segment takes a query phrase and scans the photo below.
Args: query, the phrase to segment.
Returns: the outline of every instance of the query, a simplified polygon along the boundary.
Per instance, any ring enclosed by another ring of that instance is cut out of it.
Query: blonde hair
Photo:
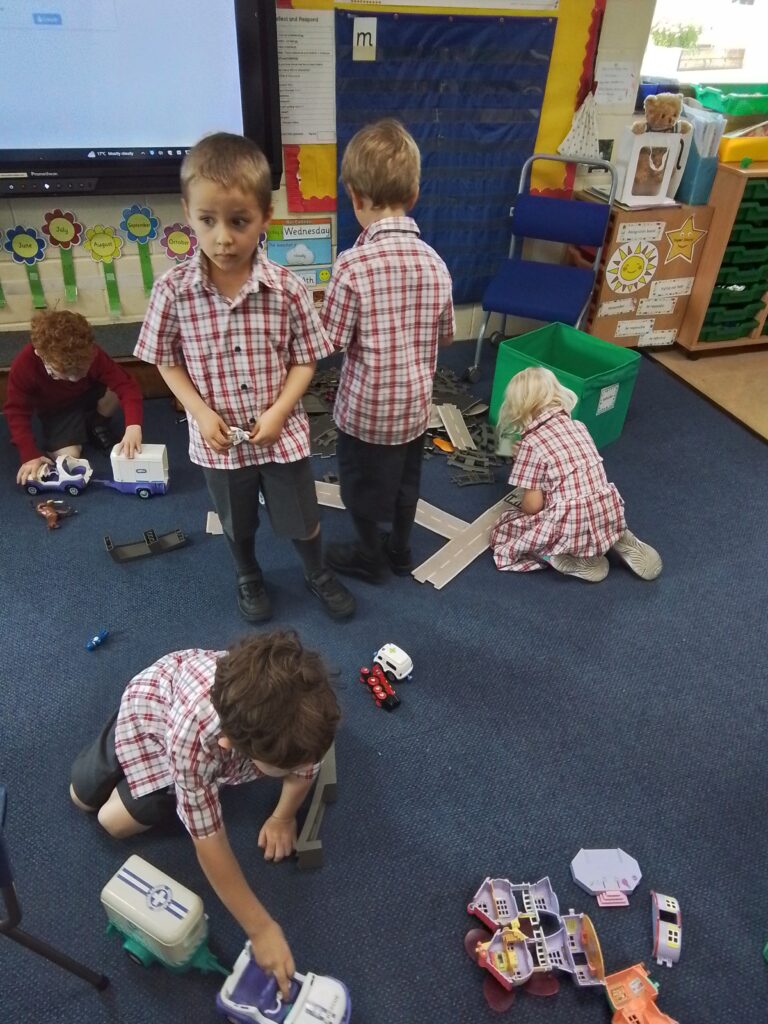
[[[409,210],[418,196],[421,162],[419,149],[414,139],[401,123],[395,119],[386,118],[366,126],[356,133],[346,147],[341,164],[341,178],[347,192],[354,191],[356,195],[370,200],[374,208],[402,206]]]
[[[84,316],[73,311],[62,310],[38,312],[30,322],[30,339],[35,350],[44,361],[56,370],[66,373],[88,369],[94,357],[94,336],[91,326]]]
[[[571,390],[562,385],[552,371],[543,367],[533,366],[518,372],[510,381],[505,390],[504,399],[499,411],[497,427],[499,434],[520,433],[535,419],[547,410],[563,410],[570,415],[578,401],[577,395]]]
[[[255,197],[262,213],[268,215],[272,205],[272,188],[270,168],[266,158],[255,142],[240,135],[220,132],[206,136],[197,143],[184,158],[181,167],[181,189],[183,198],[187,201],[190,185],[199,179],[210,181],[226,189],[236,189]]]

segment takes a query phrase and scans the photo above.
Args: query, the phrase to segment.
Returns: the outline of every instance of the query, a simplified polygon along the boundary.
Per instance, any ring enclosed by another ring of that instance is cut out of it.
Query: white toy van
[[[166,446],[161,444],[142,444],[142,451],[131,459],[122,454],[117,454],[117,445],[112,449],[111,458],[113,481],[102,481],[104,485],[125,493],[131,493],[145,499],[157,494],[165,494],[168,488],[169,480],[167,450]]]

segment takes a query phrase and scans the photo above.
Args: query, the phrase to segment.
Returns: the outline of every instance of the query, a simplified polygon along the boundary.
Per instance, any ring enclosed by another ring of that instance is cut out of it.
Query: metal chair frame
[[[86,966],[42,940],[30,934],[18,927],[22,918],[21,908],[17,897],[4,835],[4,829],[6,809],[6,788],[0,784],[0,893],[5,911],[0,917],[0,935],[5,935],[13,941],[29,949],[82,979],[101,991],[109,985],[108,977]]]
[[[551,154],[534,154],[525,161],[521,170],[517,197],[529,193],[532,164],[539,160],[581,165],[601,169],[609,173],[611,181],[607,206],[613,206],[617,188],[617,173],[615,167],[608,161],[601,159],[580,159],[576,160]],[[475,350],[474,363],[466,370],[465,377],[474,382],[479,375],[479,366],[483,342],[490,318],[495,311],[489,309],[485,314],[479,332]],[[525,238],[515,234],[513,223],[508,258],[513,259],[520,255]],[[595,278],[599,269],[605,244],[606,230],[601,245],[597,248],[591,269]],[[581,324],[589,306],[591,295],[587,299],[574,325],[577,329]],[[510,216],[514,219],[514,204],[510,211]],[[514,315],[509,313],[504,316]]]

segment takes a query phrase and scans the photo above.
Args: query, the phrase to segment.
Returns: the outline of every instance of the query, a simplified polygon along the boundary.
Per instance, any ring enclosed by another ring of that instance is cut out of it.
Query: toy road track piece
[[[299,870],[304,870],[321,867],[323,862],[323,852],[320,830],[326,804],[335,802],[337,794],[337,780],[335,748],[333,744],[322,762],[307,815],[296,845],[296,850]]]
[[[179,528],[158,536],[152,528],[144,532],[143,540],[119,545],[115,545],[109,535],[105,535],[104,539],[105,547],[115,562],[121,563],[168,552],[184,546],[188,543],[188,539]]]

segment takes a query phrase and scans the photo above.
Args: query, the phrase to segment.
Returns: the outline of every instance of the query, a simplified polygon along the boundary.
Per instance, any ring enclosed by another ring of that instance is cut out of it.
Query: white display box
[[[619,181],[616,200],[629,207],[641,207],[670,205],[674,204],[674,195],[682,177],[690,148],[692,133],[658,132],[633,133],[627,126],[613,155]]]

